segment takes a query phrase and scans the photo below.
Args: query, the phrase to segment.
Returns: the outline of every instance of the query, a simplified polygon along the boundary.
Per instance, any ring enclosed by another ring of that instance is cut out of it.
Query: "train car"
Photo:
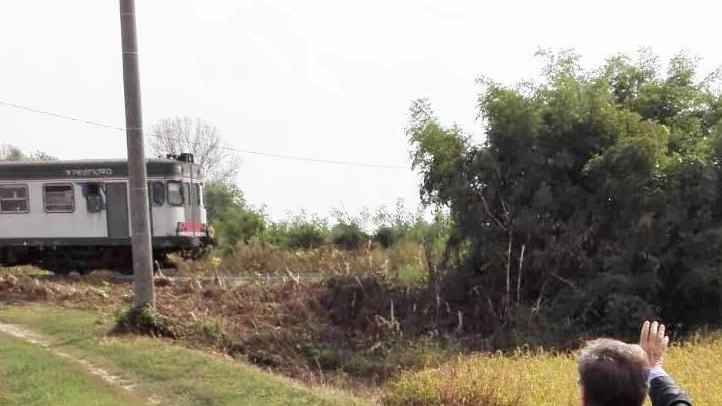
[[[126,160],[81,160],[75,161],[23,162],[0,162],[0,266],[33,265],[58,273],[83,272],[95,269],[109,269],[128,272],[132,269],[128,187],[128,165]],[[182,154],[178,157],[169,156],[165,159],[147,159],[147,165],[153,252],[155,263],[159,266],[169,266],[168,254],[177,253],[185,259],[200,257],[213,242],[213,230],[207,224],[203,193],[203,180],[199,165],[194,164],[192,154]]]

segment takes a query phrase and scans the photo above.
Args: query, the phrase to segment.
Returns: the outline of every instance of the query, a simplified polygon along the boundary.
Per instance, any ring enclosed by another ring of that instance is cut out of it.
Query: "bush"
[[[205,204],[207,208],[207,215],[210,223],[215,229],[219,244],[226,253],[231,252],[239,241],[247,242],[252,239],[257,237],[266,229],[266,220],[263,213],[248,206],[244,200],[242,192],[235,186],[217,182],[211,182],[206,185],[205,192]]]
[[[325,232],[318,225],[311,223],[298,223],[293,225],[288,229],[288,233],[286,241],[286,246],[291,249],[301,249],[308,250],[320,247],[325,241]]]
[[[389,226],[381,226],[377,231],[374,236],[374,241],[384,248],[389,248],[397,242],[399,238],[399,233],[397,229],[393,227]]]
[[[331,240],[333,244],[340,248],[349,249],[355,249],[361,247],[367,243],[368,239],[368,235],[362,231],[358,225],[354,223],[338,223],[331,229]]]
[[[159,314],[149,305],[133,307],[117,316],[116,324],[112,332],[116,334],[136,334],[176,338],[177,335],[169,320]]]
[[[262,233],[265,228],[265,221],[262,214],[244,207],[232,207],[223,213],[221,217],[215,219],[211,223],[215,230],[219,244],[225,252],[231,252],[237,243],[241,241],[246,242]]]
[[[292,250],[300,249],[307,250],[318,248],[327,243],[329,239],[329,231],[326,221],[313,216],[309,216],[304,212],[302,212],[289,220],[274,222],[268,222],[266,229],[255,241],[270,244],[282,248]]]
[[[217,346],[225,349],[231,345],[230,340],[227,336],[224,331],[222,318],[210,316],[211,317],[202,317],[189,327],[187,333],[191,336],[205,343]]]

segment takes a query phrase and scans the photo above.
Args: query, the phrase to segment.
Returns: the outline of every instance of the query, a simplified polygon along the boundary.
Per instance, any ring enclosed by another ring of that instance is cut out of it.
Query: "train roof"
[[[89,159],[85,160],[28,161],[12,162],[0,162],[0,181],[14,180],[63,179],[128,178],[128,164],[126,159]],[[181,177],[187,178],[191,177],[198,178],[202,176],[199,165],[175,159],[149,158],[146,162],[148,176]]]
[[[127,159],[117,159],[88,159],[66,160],[57,160],[35,161],[31,160],[19,161],[0,161],[0,166],[32,166],[36,165],[43,166],[49,166],[61,164],[100,164],[104,163],[115,164],[123,164],[127,163]],[[165,163],[169,164],[178,163],[185,163],[176,159],[154,158],[148,158],[145,160],[149,163]]]

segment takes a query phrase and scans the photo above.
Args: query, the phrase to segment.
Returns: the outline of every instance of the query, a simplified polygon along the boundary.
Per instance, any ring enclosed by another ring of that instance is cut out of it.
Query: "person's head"
[[[580,351],[578,359],[578,370],[584,406],[641,406],[644,402],[648,389],[648,381],[649,367],[645,352],[639,345],[626,343],[610,339],[597,339],[590,342]]]

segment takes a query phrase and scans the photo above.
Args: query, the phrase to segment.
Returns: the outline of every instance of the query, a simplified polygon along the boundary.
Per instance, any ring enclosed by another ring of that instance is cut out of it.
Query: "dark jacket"
[[[652,380],[650,384],[650,396],[653,406],[691,406],[692,402],[689,398],[673,380],[668,376],[660,376]]]

